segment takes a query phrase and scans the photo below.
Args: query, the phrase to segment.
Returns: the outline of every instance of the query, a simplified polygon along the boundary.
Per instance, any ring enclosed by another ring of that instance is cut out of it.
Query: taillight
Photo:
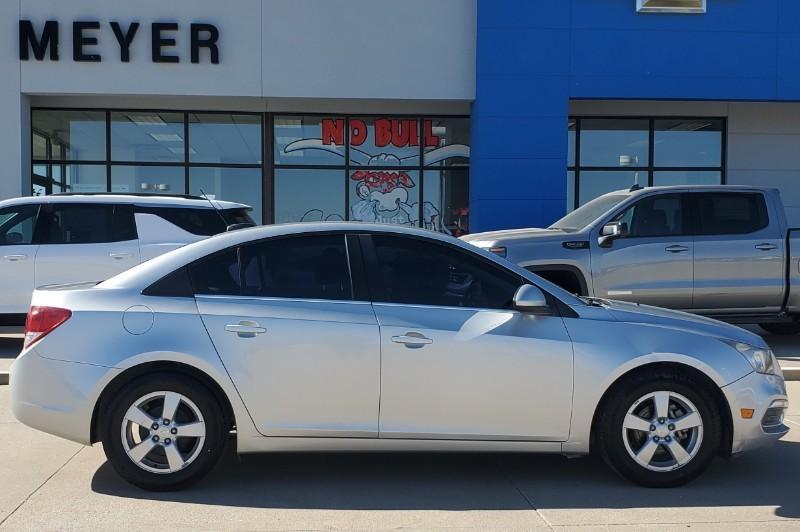
[[[32,306],[27,316],[25,325],[24,338],[24,349],[28,348],[69,319],[72,313],[71,310],[53,307]]]

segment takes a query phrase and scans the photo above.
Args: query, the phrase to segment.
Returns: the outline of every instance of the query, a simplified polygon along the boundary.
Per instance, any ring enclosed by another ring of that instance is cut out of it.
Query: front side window
[[[42,207],[37,224],[37,240],[43,244],[87,244],[117,242],[137,239],[132,205],[68,204],[57,204]]]
[[[420,239],[387,235],[373,235],[372,240],[377,261],[376,267],[370,271],[374,300],[390,303],[495,309],[510,309],[514,294],[522,283],[520,277],[467,252],[444,244]]]
[[[758,231],[768,226],[769,222],[766,204],[763,195],[756,193],[699,193],[695,195],[697,203],[698,222],[697,235],[747,234]]]
[[[33,240],[34,228],[37,213],[39,208],[38,205],[22,205],[0,209],[0,246],[5,245],[24,245],[31,244]]]
[[[688,225],[685,221],[682,196],[678,194],[671,194],[647,197],[637,202],[617,216],[613,220],[626,223],[629,229],[628,237],[644,237],[677,236],[689,233]]]

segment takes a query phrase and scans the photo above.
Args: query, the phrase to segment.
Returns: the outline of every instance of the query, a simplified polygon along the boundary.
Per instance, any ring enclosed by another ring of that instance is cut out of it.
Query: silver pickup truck
[[[769,332],[777,334],[800,333],[800,230],[788,229],[782,202],[778,190],[738,186],[675,186],[631,189],[606,194],[580,207],[546,229],[521,229],[472,234],[462,238],[476,246],[488,249],[579,295],[628,301],[688,311],[737,323],[756,323]]]

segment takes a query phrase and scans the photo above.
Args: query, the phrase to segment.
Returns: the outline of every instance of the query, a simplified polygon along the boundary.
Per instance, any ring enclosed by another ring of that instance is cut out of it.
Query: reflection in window
[[[39,160],[68,160],[101,161],[106,159],[105,113],[100,111],[64,110],[33,110],[32,115],[32,121],[31,128],[38,140],[33,142],[33,158]]]
[[[274,117],[274,163],[282,165],[344,165],[346,134],[344,117],[335,117],[325,118],[304,116],[302,117]],[[323,121],[327,121],[325,126],[323,135]]]
[[[111,192],[128,193],[174,194],[185,194],[185,169],[181,166],[112,166],[111,173]]]
[[[111,159],[116,161],[155,162],[182,162],[184,158],[184,147],[183,114],[179,113],[151,113],[140,111],[111,112]]]
[[[189,193],[195,195],[207,194],[211,199],[218,199],[241,203],[253,206],[253,210],[250,214],[254,220],[262,220],[261,202],[262,190],[262,173],[260,168],[201,167],[191,167],[190,172]]]
[[[345,220],[345,177],[344,170],[326,170],[292,169],[283,168],[275,170],[275,186],[274,190],[275,218],[275,223],[298,222],[335,221]]]
[[[350,193],[349,219],[353,221],[387,223],[415,226],[420,226],[420,206],[419,171],[405,170],[383,170],[364,169],[351,172],[349,181]],[[432,212],[423,212],[423,216],[433,217]]]
[[[653,186],[684,185],[718,185],[721,181],[721,172],[717,171],[656,171],[653,175]]]
[[[217,163],[261,164],[262,155],[261,124],[261,115],[251,114],[196,113],[190,113],[189,118],[189,137],[190,141],[189,158],[190,162]]]
[[[616,166],[638,167],[648,165],[648,134],[649,128],[647,120],[631,119],[582,119],[581,124],[581,152],[580,156],[581,166],[618,167]]]
[[[722,121],[711,119],[696,119],[694,120],[656,120],[654,136],[654,165],[659,166],[682,167],[716,167],[721,165],[722,149]]]
[[[449,169],[440,171],[426,171],[424,175],[423,195],[425,199],[423,221],[426,228],[446,233],[458,237],[469,233],[469,182],[467,169]]]
[[[103,192],[107,190],[106,165],[58,164],[34,164],[33,169],[33,179],[35,184],[53,190],[49,193],[76,192]]]
[[[627,189],[636,184],[637,176],[641,180],[643,172],[603,171],[581,171],[580,176],[579,201],[583,204],[606,193],[622,189]]]

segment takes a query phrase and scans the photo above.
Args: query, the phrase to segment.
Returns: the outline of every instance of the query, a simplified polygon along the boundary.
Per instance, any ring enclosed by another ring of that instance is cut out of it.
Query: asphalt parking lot
[[[290,454],[245,456],[240,460],[230,451],[210,476],[190,490],[173,493],[148,493],[122,482],[107,464],[101,446],[84,447],[32,430],[15,421],[11,415],[9,387],[0,385],[0,530],[126,530],[130,529],[215,530],[417,529],[618,530],[800,530],[800,382],[791,382],[789,424],[793,430],[773,448],[729,461],[718,459],[709,472],[687,487],[668,490],[642,489],[619,479],[596,458],[567,459],[559,456],[484,454]],[[13,351],[15,344],[0,341],[0,352]]]

